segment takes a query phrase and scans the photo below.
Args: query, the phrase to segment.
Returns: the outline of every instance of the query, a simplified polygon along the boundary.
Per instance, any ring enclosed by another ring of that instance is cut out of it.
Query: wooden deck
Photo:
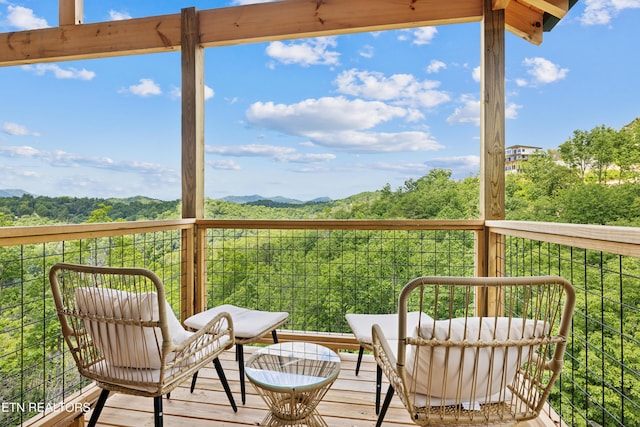
[[[173,391],[170,399],[164,399],[163,406],[165,426],[196,427],[212,426],[225,427],[258,426],[267,412],[267,406],[248,381],[246,405],[242,405],[240,399],[240,387],[237,363],[234,359],[235,351],[227,351],[221,359],[238,407],[238,413],[233,413],[213,366],[200,372],[196,388],[192,395],[189,391],[189,382]],[[374,426],[377,419],[375,412],[375,363],[371,355],[365,357],[359,375],[355,376],[356,354],[341,353],[342,367],[339,377],[318,407],[319,412],[330,427],[366,427]],[[153,399],[116,394],[109,398],[99,420],[98,426],[139,427],[153,426]],[[384,426],[414,426],[399,399],[395,395],[385,419]],[[545,416],[531,422],[521,424],[517,427],[554,427],[558,425]],[[245,351],[247,355],[254,349],[250,346],[246,346]],[[383,382],[383,399],[388,385]],[[87,423],[91,412],[84,417]]]

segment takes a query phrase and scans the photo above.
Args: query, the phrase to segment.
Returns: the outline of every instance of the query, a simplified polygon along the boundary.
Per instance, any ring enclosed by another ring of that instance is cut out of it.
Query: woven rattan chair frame
[[[373,325],[373,349],[376,360],[391,384],[379,415],[377,426],[381,426],[392,395],[397,393],[415,424],[423,426],[439,426],[512,425],[538,417],[561,370],[575,302],[575,293],[571,284],[563,278],[552,276],[500,278],[419,277],[406,284],[399,295],[398,312],[398,338],[397,351],[393,352],[379,325]],[[406,327],[406,313],[417,310],[423,314],[415,330]],[[476,311],[483,311],[483,317],[475,317]]]
[[[167,395],[184,380],[191,377],[206,364],[213,362],[224,387],[233,409],[237,409],[217,356],[234,345],[233,323],[228,313],[222,313],[195,334],[183,330],[172,312],[170,316],[184,333],[184,339],[177,343],[171,333],[177,330],[170,328],[168,317],[169,306],[165,299],[165,289],[159,277],[150,270],[138,268],[99,267],[58,262],[51,268],[49,278],[63,337],[75,361],[78,370],[81,375],[96,382],[103,390],[88,425],[95,425],[110,391],[154,398],[155,426],[162,426],[162,396]]]

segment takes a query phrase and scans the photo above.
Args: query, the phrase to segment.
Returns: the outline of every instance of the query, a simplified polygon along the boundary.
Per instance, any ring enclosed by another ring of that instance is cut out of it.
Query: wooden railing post
[[[196,223],[195,232],[196,239],[194,243],[196,245],[195,260],[195,275],[196,273],[194,292],[194,314],[203,311],[207,308],[207,295],[206,291],[207,275],[207,267],[206,263],[207,257],[207,229],[204,227],[199,227]]]

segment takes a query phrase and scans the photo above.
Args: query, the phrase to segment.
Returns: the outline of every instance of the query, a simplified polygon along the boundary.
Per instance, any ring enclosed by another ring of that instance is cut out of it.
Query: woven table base
[[[304,418],[295,420],[281,418],[271,412],[267,414],[260,424],[260,426],[276,427],[285,426],[298,427],[298,426],[321,427],[328,427],[328,425],[315,409],[310,415]]]

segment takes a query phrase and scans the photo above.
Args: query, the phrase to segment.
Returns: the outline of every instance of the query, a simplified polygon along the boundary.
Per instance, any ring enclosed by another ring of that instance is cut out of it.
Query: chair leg
[[[386,394],[382,409],[381,410],[377,420],[376,427],[381,427],[383,421],[392,398],[394,394],[394,390],[392,386],[390,385]]]
[[[154,397],[154,426],[157,427],[162,427],[163,425],[163,415],[162,400],[162,396],[156,396],[158,397]]]
[[[364,347],[360,345],[359,350],[358,357],[356,366],[355,375],[357,376],[359,373],[360,368],[364,350]]]
[[[198,371],[196,371],[193,375],[190,388],[190,391],[192,394],[195,388],[196,383],[198,375]]]
[[[274,343],[278,343],[278,338],[276,330],[275,329],[271,331],[273,332],[271,332]]]
[[[228,382],[224,373],[221,363],[217,357],[213,361],[216,371],[226,393],[230,403],[234,411],[237,412],[237,407],[229,386]]]
[[[379,414],[380,410],[381,391],[382,383],[382,369],[379,364],[378,366],[377,364],[376,375],[376,414]]]
[[[237,351],[236,354],[238,362],[240,379],[241,395],[242,404],[244,405],[246,402],[245,374],[244,363],[244,358],[243,345],[239,344],[236,344]]]
[[[103,408],[108,396],[110,391],[106,389],[103,389],[94,408],[89,422],[88,427],[93,427],[95,426]]]

